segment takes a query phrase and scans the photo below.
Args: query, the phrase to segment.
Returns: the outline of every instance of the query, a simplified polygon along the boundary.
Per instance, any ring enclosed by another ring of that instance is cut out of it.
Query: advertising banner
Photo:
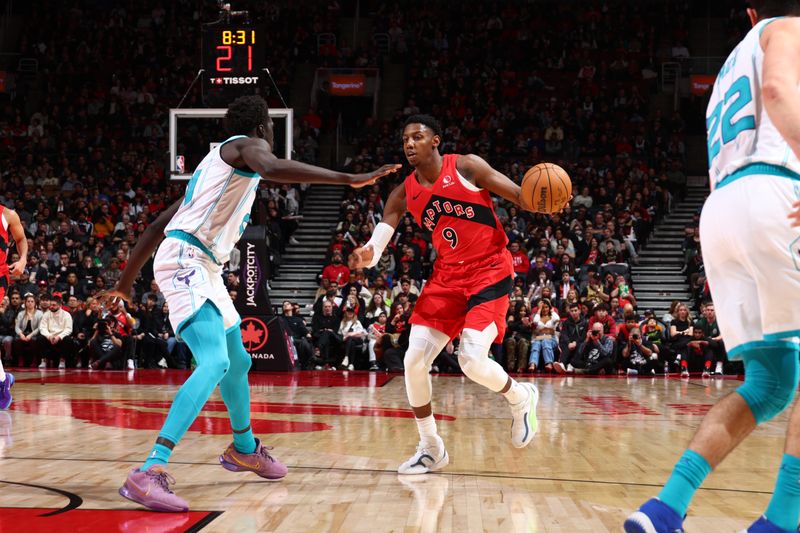
[[[331,74],[330,81],[329,91],[331,95],[338,96],[364,96],[366,89],[366,77],[362,74]]]
[[[262,226],[251,226],[246,228],[238,244],[241,255],[239,278],[239,288],[235,302],[235,306],[242,319],[240,327],[244,345],[252,359],[252,370],[265,371],[289,371],[293,369],[296,358],[293,344],[287,334],[279,317],[273,314],[272,308],[267,288],[267,282],[269,278],[269,251],[266,238],[266,229]]]

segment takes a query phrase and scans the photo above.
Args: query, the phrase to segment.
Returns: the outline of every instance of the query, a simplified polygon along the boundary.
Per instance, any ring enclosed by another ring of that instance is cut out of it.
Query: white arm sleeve
[[[370,239],[366,244],[365,247],[371,247],[373,251],[373,258],[367,267],[370,268],[376,266],[379,261],[384,250],[394,234],[394,228],[388,224],[381,222],[376,226]]]

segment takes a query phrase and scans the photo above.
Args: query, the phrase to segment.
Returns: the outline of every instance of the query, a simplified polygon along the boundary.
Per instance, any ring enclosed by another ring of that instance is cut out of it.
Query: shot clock
[[[203,27],[202,41],[203,92],[206,103],[227,105],[228,102],[243,94],[253,93],[264,80],[265,59],[264,54],[265,48],[263,28],[255,26],[220,24],[210,24]]]

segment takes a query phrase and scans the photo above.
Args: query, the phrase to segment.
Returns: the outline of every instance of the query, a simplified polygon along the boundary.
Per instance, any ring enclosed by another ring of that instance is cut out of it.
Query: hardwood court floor
[[[176,492],[188,500],[194,513],[174,515],[145,512],[116,494],[129,469],[139,465],[147,454],[176,389],[188,374],[178,371],[88,372],[17,372],[12,410],[0,413],[0,532],[141,531],[417,532],[584,532],[620,531],[626,513],[656,493],[709,406],[741,383],[732,379],[710,381],[655,378],[538,378],[541,400],[539,408],[540,430],[530,446],[521,451],[511,447],[509,411],[502,399],[461,377],[434,376],[434,410],[452,462],[442,474],[399,478],[394,469],[413,452],[418,438],[406,400],[402,376],[360,373],[252,374],[253,428],[291,469],[283,482],[266,482],[250,474],[227,472],[216,459],[230,441],[227,418],[220,398],[216,393],[174,453],[170,471],[178,480]],[[686,524],[688,532],[734,532],[743,528],[763,511],[768,501],[782,449],[787,414],[758,429],[709,479],[694,501]]]

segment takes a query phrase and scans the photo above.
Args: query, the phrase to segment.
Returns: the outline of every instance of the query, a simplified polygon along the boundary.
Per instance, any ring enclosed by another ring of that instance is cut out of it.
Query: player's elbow
[[[772,79],[766,79],[763,84],[761,89],[762,91],[762,96],[766,105],[774,104],[779,102],[789,94],[789,85],[785,81],[778,78],[774,78]]]
[[[279,165],[279,161],[276,157],[275,159],[267,159],[259,160],[258,163],[251,166],[252,169],[264,178],[267,179],[271,176],[274,176],[280,173]]]

